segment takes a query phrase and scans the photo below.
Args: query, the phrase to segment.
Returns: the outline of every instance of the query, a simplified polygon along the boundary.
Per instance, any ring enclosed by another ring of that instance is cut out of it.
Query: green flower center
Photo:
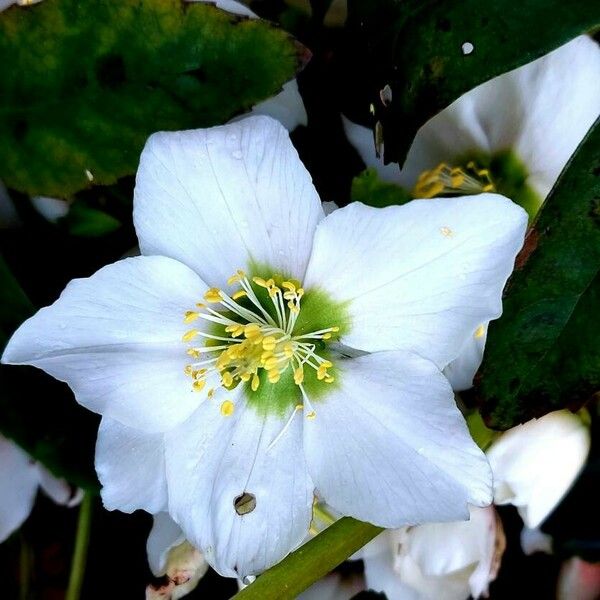
[[[472,153],[457,159],[454,166],[443,163],[432,169],[424,172],[419,176],[412,195],[419,198],[432,198],[437,196],[475,194],[486,192],[499,192],[524,208],[532,220],[544,200],[526,183],[529,175],[523,162],[510,149],[489,155],[482,153]]]
[[[230,390],[244,383],[251,399],[266,409],[275,404],[284,409],[293,398],[297,408],[310,407],[307,418],[314,418],[315,413],[311,407],[305,387],[315,383],[329,385],[335,381],[333,366],[327,346],[329,342],[338,338],[340,326],[331,322],[322,327],[322,319],[333,318],[335,311],[328,311],[323,297],[319,303],[320,291],[306,293],[298,281],[274,275],[267,279],[256,276],[250,278],[240,269],[226,282],[230,286],[240,286],[231,295],[218,288],[210,288],[194,309],[185,312],[184,321],[189,324],[199,320],[209,321],[212,327],[191,329],[183,335],[190,361],[183,371],[190,377],[192,390],[203,393],[209,380],[215,381],[215,374],[223,388]],[[272,390],[263,390],[281,382],[280,392],[284,391],[286,399],[274,403]],[[225,417],[233,414],[235,406],[229,399],[221,403],[221,412]],[[322,306],[317,319],[314,310],[315,300]],[[215,388],[206,390],[209,399],[215,395]],[[289,385],[292,381],[296,392],[290,394]],[[303,310],[306,300],[307,310]]]

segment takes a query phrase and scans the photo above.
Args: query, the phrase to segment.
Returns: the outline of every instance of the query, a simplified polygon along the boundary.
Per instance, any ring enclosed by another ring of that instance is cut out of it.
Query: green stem
[[[84,497],[79,510],[79,515],[70,575],[68,587],[65,598],[65,600],[79,600],[84,580],[88,548],[90,536],[93,501],[93,495],[89,493],[85,493]]]
[[[19,600],[28,600],[30,596],[31,581],[33,573],[33,552],[31,547],[26,540],[24,535],[21,532],[20,539],[20,554],[19,577],[20,586],[19,593]]]
[[[382,528],[347,517],[339,520],[264,573],[254,582],[236,595],[234,600],[282,600],[295,598],[313,583],[327,574],[381,532]]]

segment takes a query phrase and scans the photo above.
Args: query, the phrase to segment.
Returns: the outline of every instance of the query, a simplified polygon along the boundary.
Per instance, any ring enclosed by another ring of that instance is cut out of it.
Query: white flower
[[[39,486],[55,503],[71,507],[76,505],[81,501],[82,495],[80,489],[75,492],[68,483],[55,477],[40,464],[31,458],[15,444],[0,435],[0,542],[4,541],[21,526],[31,512]]]
[[[462,522],[437,524],[433,523],[398,530],[386,531],[366,548],[364,555],[365,573],[368,588],[384,592],[389,600],[465,600],[471,596],[475,598],[487,596],[489,583],[496,578],[505,545],[505,540],[501,522],[493,507],[481,508],[471,507],[471,520]]]
[[[59,300],[24,323],[9,342],[2,359],[6,363],[34,365],[69,383],[80,403],[104,416],[97,447],[97,465],[107,506],[130,511],[140,507],[155,512],[167,509],[189,540],[221,574],[239,577],[255,574],[273,564],[304,539],[310,524],[314,488],[337,512],[388,527],[467,518],[467,503],[485,505],[491,501],[489,465],[470,437],[441,369],[454,358],[477,324],[501,314],[501,292],[523,239],[527,215],[518,207],[499,195],[420,201],[379,210],[355,203],[325,217],[316,191],[283,126],[267,117],[250,118],[212,129],[152,135],[142,155],[134,194],[134,220],[143,256],[125,259],[69,284]]]
[[[600,49],[597,43],[587,36],[581,36],[545,56],[482,84],[465,94],[421,127],[417,134],[401,171],[394,162],[385,166],[376,156],[371,131],[344,119],[345,131],[368,167],[376,168],[380,177],[414,191],[418,198],[459,193],[477,193],[494,189],[527,208],[531,215],[538,210],[570,157],[600,114]],[[483,356],[487,324],[482,324],[486,330],[479,329],[466,346],[458,363],[452,365],[445,373],[457,392],[469,388]]]
[[[0,12],[14,4],[21,6],[27,6],[41,2],[43,0],[0,0]]]
[[[494,442],[487,452],[494,477],[494,503],[499,504],[511,504],[517,507],[527,527],[534,528],[541,524],[560,501],[575,480],[586,460],[590,445],[590,434],[588,426],[577,416],[566,410],[559,410],[506,431]]]
[[[160,512],[154,516],[154,523],[147,542],[147,551],[149,564],[152,572],[156,577],[166,576],[166,584],[158,586],[148,585],[146,592],[146,600],[162,599],[178,600],[194,590],[208,569],[208,565],[201,553],[190,544],[177,524],[165,513]]]

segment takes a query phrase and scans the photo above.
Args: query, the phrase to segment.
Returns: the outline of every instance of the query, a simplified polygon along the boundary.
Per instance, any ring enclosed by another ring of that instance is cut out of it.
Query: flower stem
[[[93,495],[86,491],[80,507],[74,550],[68,587],[66,593],[65,600],[79,600],[84,580],[88,548],[90,536],[93,501]]]
[[[34,558],[32,549],[22,533],[21,532],[20,541],[20,553],[19,576],[20,587],[19,592],[19,600],[28,600],[30,593],[31,581],[33,573],[33,562]]]
[[[381,532],[382,528],[347,517],[340,519],[256,579],[256,581],[234,596],[234,600],[280,600],[296,598],[298,594],[325,575]]]

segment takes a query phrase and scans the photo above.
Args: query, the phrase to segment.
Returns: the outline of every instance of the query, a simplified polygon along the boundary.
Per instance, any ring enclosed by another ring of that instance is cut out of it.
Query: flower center
[[[451,167],[443,163],[431,170],[425,171],[420,175],[413,191],[414,198],[432,198],[439,195],[456,194],[474,194],[497,191],[492,181],[489,169],[481,168],[473,161],[469,161],[464,168],[460,167]]]
[[[339,330],[337,325],[302,334],[295,333],[295,326],[300,313],[304,290],[297,282],[253,277],[251,282],[243,271],[239,270],[227,280],[227,285],[239,284],[239,289],[230,295],[218,288],[210,288],[204,296],[205,302],[198,303],[194,310],[185,311],[184,321],[189,324],[201,318],[215,325],[210,332],[192,328],[184,334],[182,339],[188,346],[187,353],[193,361],[185,366],[184,372],[191,378],[193,390],[200,392],[205,388],[210,375],[218,374],[222,387],[232,389],[241,383],[248,383],[252,392],[256,392],[263,381],[276,385],[286,370],[292,369],[294,382],[306,398],[303,386],[306,369],[314,369],[318,381],[331,384],[335,379],[329,371],[333,365],[328,359],[318,354],[317,350]],[[215,389],[208,389],[208,398],[214,396]],[[261,378],[263,371],[266,377]]]

